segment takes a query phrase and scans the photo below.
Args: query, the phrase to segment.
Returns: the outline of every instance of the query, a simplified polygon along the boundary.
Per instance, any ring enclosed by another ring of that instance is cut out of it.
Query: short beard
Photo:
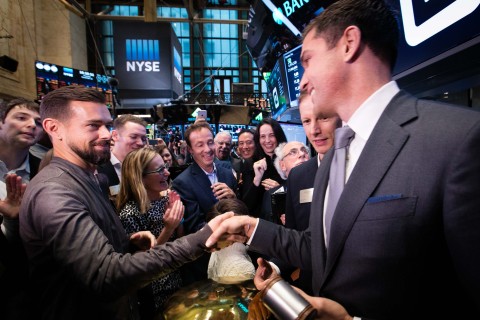
[[[94,147],[97,145],[101,145],[101,143],[90,143],[89,146],[88,150],[82,150],[75,146],[72,146],[71,149],[81,158],[85,161],[91,164],[96,165],[101,165],[106,163],[110,160],[111,154],[110,149],[106,149],[106,151],[104,152],[95,152]],[[110,143],[109,141],[105,143]]]

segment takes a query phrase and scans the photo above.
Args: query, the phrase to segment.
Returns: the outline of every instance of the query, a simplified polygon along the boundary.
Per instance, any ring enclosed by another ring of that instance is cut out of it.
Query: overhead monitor
[[[108,76],[87,71],[40,61],[35,61],[35,66],[37,90],[37,99],[41,100],[44,95],[51,91],[64,86],[75,85],[82,85],[95,88],[105,94],[108,106],[111,107],[112,105],[113,96],[111,88],[108,82]]]
[[[287,109],[289,101],[288,97],[288,93],[286,87],[284,62],[282,57],[281,59],[278,59],[266,82],[269,90],[270,105],[272,118],[276,119],[279,116]]]
[[[294,141],[298,141],[306,144],[307,140],[305,132],[303,127],[301,124],[283,123],[280,122],[280,126],[281,126],[287,138],[288,143],[289,142]]]
[[[300,94],[300,82],[303,75],[304,70],[301,64],[300,56],[302,47],[301,45],[288,52],[284,54],[284,62],[286,78],[288,94],[289,99],[291,108],[298,106],[298,98]]]
[[[226,131],[230,133],[232,137],[232,141],[235,142],[239,141],[238,140],[238,135],[242,129],[245,129],[249,126],[241,124],[240,124],[219,124],[218,128],[218,132],[221,132]]]

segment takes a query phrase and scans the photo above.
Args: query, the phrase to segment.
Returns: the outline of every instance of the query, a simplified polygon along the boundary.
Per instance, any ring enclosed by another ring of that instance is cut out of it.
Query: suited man
[[[177,177],[172,181],[172,187],[180,196],[185,207],[185,212],[183,226],[185,234],[193,233],[202,228],[206,223],[206,215],[218,200],[226,198],[232,198],[236,197],[234,190],[236,190],[236,181],[231,170],[214,161],[215,155],[214,136],[210,126],[205,120],[192,124],[185,133],[185,139],[188,146],[188,150],[192,157],[194,162]],[[209,255],[206,255],[195,262],[185,265],[182,269],[182,277],[184,281],[184,285],[198,280],[207,279],[207,271]]]
[[[232,168],[235,172],[237,181],[238,189],[238,197],[242,199],[242,195],[248,192],[247,188],[253,188],[252,184],[244,185],[244,181],[245,177],[252,177],[252,180],[254,175],[253,164],[253,156],[255,151],[254,132],[252,129],[242,128],[238,135],[238,145],[236,151],[240,158],[232,158]]]
[[[319,114],[314,112],[314,106],[310,95],[305,92],[301,92],[299,99],[299,111],[302,124],[308,140],[313,147],[317,154],[309,160],[297,166],[293,167],[289,173],[286,183],[286,190],[285,227],[301,231],[308,229],[311,208],[311,204],[314,192],[314,185],[315,173],[320,165],[325,153],[332,147],[334,140],[334,133],[336,128],[341,125],[338,117],[325,118]],[[313,294],[311,282],[312,276],[311,270],[301,270],[275,260],[273,261],[281,270],[282,276],[292,284],[310,294]]]
[[[146,128],[147,124],[144,120],[131,114],[123,115],[116,118],[113,123],[112,138],[113,145],[111,151],[111,156],[110,161],[98,166],[98,172],[106,175],[108,179],[109,193],[110,197],[114,197],[118,194],[121,176],[121,164],[128,153],[134,150],[142,148],[147,144]]]
[[[333,215],[327,244],[324,229],[324,209],[328,206],[329,169],[334,154],[333,149],[326,154],[316,176],[309,229],[304,232],[290,230],[248,217],[234,217],[226,221],[207,242],[210,247],[220,234],[242,232],[249,238],[250,249],[283,259],[300,267],[311,266],[313,271],[312,285],[315,297],[305,297],[324,317],[348,319],[354,316],[369,319],[459,319],[478,318],[480,311],[480,259],[478,255],[480,251],[480,162],[473,160],[480,157],[480,113],[431,101],[419,100],[400,90],[395,82],[391,81],[391,70],[395,61],[398,32],[397,21],[383,0],[340,0],[330,6],[305,29],[302,51],[302,60],[305,70],[300,86],[311,95],[317,112],[326,117],[336,114],[356,133],[348,149],[346,183]]]

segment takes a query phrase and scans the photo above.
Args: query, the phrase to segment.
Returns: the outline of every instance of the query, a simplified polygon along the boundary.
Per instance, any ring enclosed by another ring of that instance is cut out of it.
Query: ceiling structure
[[[71,11],[80,16],[97,20],[142,20],[146,22],[180,22],[203,23],[225,23],[246,25],[247,20],[228,20],[206,19],[201,17],[201,11],[205,9],[241,10],[248,11],[249,9],[251,0],[236,0],[234,4],[230,4],[231,0],[136,0],[58,0],[62,3]],[[181,8],[185,8],[188,14],[188,18],[181,18],[163,17],[157,16],[157,6]],[[115,5],[130,6],[138,6],[143,15],[135,16],[115,16],[109,15]],[[104,10],[105,6],[109,6]]]

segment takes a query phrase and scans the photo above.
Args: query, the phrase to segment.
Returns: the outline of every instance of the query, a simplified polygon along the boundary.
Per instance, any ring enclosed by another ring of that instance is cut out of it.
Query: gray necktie
[[[329,193],[327,207],[325,211],[325,217],[326,243],[329,244],[330,229],[331,223],[337,203],[343,190],[345,183],[346,156],[348,151],[348,147],[355,134],[353,130],[347,126],[336,129],[334,138],[335,146],[335,151],[330,168],[329,183]]]

